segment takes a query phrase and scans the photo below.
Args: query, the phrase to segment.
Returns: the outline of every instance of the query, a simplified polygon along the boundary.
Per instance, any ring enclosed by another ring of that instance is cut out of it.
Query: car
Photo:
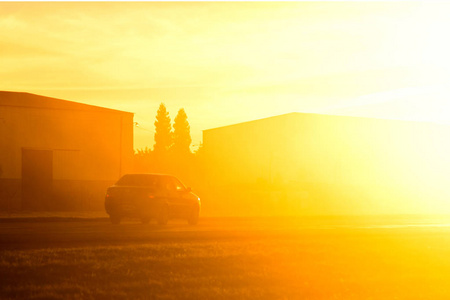
[[[119,224],[124,217],[139,218],[145,224],[149,223],[151,219],[156,219],[158,224],[163,225],[167,224],[169,219],[180,218],[186,219],[190,225],[195,225],[198,223],[201,206],[201,202],[199,197],[193,193],[190,187],[185,187],[181,181],[174,176],[165,174],[125,174],[114,185],[107,188],[105,199],[105,209],[113,224]]]

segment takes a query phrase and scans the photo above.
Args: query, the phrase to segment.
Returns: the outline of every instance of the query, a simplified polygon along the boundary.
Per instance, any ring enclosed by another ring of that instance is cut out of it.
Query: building
[[[8,92],[0,92],[0,210],[92,210],[103,209],[104,194],[106,187],[115,181],[131,167],[133,155],[133,114],[121,111],[26,93]]]
[[[446,187],[450,172],[450,127],[431,123],[300,113],[282,115],[203,131],[203,143],[206,160],[209,197],[215,210],[234,213],[262,215],[267,214],[318,214],[322,215],[339,214],[370,214],[383,213],[388,214],[439,213],[450,212],[450,192]]]

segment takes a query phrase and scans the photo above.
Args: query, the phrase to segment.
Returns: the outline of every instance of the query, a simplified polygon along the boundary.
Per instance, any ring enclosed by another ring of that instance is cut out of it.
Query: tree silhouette
[[[171,120],[169,114],[166,109],[165,104],[161,103],[157,112],[156,119],[155,124],[154,122],[155,128],[155,133],[154,138],[155,142],[154,147],[154,151],[156,155],[166,154],[172,145],[172,131]]]
[[[174,130],[173,135],[173,145],[172,149],[174,153],[178,155],[189,154],[191,153],[190,149],[190,145],[192,141],[190,134],[190,126],[187,120],[187,116],[183,108],[178,111],[177,117],[175,117],[173,126]]]

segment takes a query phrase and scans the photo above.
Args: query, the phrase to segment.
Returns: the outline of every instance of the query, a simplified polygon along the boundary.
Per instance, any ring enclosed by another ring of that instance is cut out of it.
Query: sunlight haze
[[[135,149],[153,146],[155,112],[161,102],[165,103],[173,120],[178,109],[185,108],[190,123],[194,146],[201,143],[201,130],[292,112],[306,112],[428,121],[446,123],[450,118],[449,93],[450,67],[448,33],[450,29],[450,4],[419,2],[375,2],[213,3],[155,3],[36,3],[1,3],[0,18],[1,46],[0,90],[27,92],[133,112],[141,128],[135,128]]]
[[[0,2],[0,299],[312,299],[373,300],[398,299],[450,299],[450,1],[332,1],[115,2]]]

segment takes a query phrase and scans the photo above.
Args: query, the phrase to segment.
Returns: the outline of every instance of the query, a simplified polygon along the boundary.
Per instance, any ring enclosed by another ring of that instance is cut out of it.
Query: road
[[[108,219],[60,219],[56,218],[24,219],[0,219],[0,250],[17,249],[32,249],[58,247],[73,247],[123,245],[171,242],[183,242],[221,240],[239,240],[303,238],[313,235],[316,240],[319,236],[340,235],[353,235],[370,239],[375,235],[412,236],[417,236],[439,234],[450,236],[450,222],[445,218],[389,218],[363,218],[358,218],[203,218],[197,226],[191,226],[182,221],[174,220],[164,227],[153,224],[144,225],[135,220],[127,220],[119,225],[111,225]]]

